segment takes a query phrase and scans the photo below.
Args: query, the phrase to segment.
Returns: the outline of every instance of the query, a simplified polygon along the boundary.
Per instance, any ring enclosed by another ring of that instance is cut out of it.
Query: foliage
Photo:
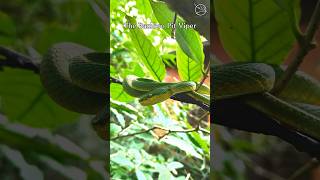
[[[113,139],[111,143],[111,171],[113,179],[127,179],[131,177],[138,179],[184,179],[188,176],[195,178],[206,178],[209,174],[210,141],[209,134],[200,131],[187,133],[172,133],[166,134],[166,129],[147,130],[157,126],[172,130],[193,129],[190,123],[190,112],[197,107],[193,105],[183,104],[177,101],[168,100],[151,107],[141,106],[136,99],[127,94],[119,84],[111,83],[110,89],[111,95],[111,134]],[[170,9],[167,4],[159,1],[136,1],[122,0],[120,1],[111,1],[111,40],[111,77],[122,80],[128,75],[135,75],[139,77],[148,77],[158,81],[166,81],[172,77],[166,75],[168,67],[164,57],[169,57],[174,65],[170,67],[178,70],[181,81],[186,80],[200,82],[203,76],[204,66],[204,58],[202,41],[198,32],[192,29],[176,28],[176,39],[171,38],[173,29],[166,26],[162,29],[158,28],[151,29],[133,28],[124,28],[123,24],[128,23],[136,25],[138,23],[149,23],[165,25],[173,22],[175,12]],[[184,22],[183,18],[178,16],[176,24]],[[117,5],[117,10],[112,7]],[[205,125],[200,125],[208,129]],[[198,114],[194,116],[202,116]]]
[[[215,0],[213,5],[215,14],[214,15],[217,22],[218,35],[222,45],[228,56],[231,57],[231,62],[243,62],[247,63],[258,62],[272,65],[276,74],[276,82],[273,88],[277,88],[282,83],[284,88],[279,93],[271,90],[271,94],[287,103],[292,105],[302,112],[318,119],[319,101],[319,96],[317,95],[320,91],[319,81],[307,74],[298,71],[298,67],[310,49],[308,49],[314,35],[312,29],[319,21],[319,16],[317,16],[310,22],[311,28],[304,33],[300,29],[300,1],[274,0],[275,1],[261,0],[256,1],[236,0]],[[299,166],[306,160],[302,153],[299,153],[294,149],[278,139],[254,134],[249,134],[236,131],[230,131],[221,127],[217,127],[216,132],[214,151],[221,159],[215,161],[212,176],[213,179],[246,179],[250,178],[281,179],[290,179],[297,173],[295,167],[289,167],[291,171],[291,176],[287,174],[276,174],[281,172],[269,165],[263,165],[263,158],[271,159],[276,158],[278,163],[285,162],[285,158],[283,159],[278,155],[271,152],[288,152],[293,153],[295,157],[301,157],[301,159],[297,159],[291,162]],[[268,135],[275,135],[289,142],[296,147],[299,146],[296,139],[292,137],[286,139],[280,130],[287,131],[288,126],[284,125],[283,129],[277,129],[273,127],[273,131],[261,131]],[[286,60],[295,43],[298,43],[299,47],[295,52],[294,57],[290,62],[288,67],[280,67]],[[256,124],[246,124],[246,131],[260,132],[259,123],[259,115]],[[307,145],[297,150],[306,152],[313,156],[319,156],[319,142],[312,148],[316,149],[317,153],[311,154]],[[273,116],[258,108],[256,110],[267,114],[263,114],[273,122],[273,118],[282,124],[287,124],[279,120],[278,116]],[[304,122],[298,117],[290,116],[288,112],[287,117],[293,121],[296,119],[298,124],[303,126]],[[300,103],[312,104],[313,110],[297,105]],[[311,102],[301,98],[307,96],[318,102]],[[310,80],[311,91],[303,85]],[[244,124],[249,117],[241,118],[241,122]],[[281,78],[287,75],[288,78],[281,82]],[[275,107],[270,107],[271,111],[277,111]],[[302,143],[308,144],[307,140],[302,140]],[[304,74],[303,78],[299,78],[300,74]],[[308,134],[309,129],[303,132]],[[318,120],[313,126],[318,125]],[[279,148],[276,151],[275,145]],[[304,169],[303,172],[310,170]],[[291,127],[290,129],[297,130]]]
[[[0,76],[0,109],[1,113],[0,120],[1,148],[0,152],[1,160],[7,166],[1,166],[1,177],[5,178],[40,179],[47,179],[49,175],[58,179],[65,178],[74,179],[75,177],[101,179],[106,176],[104,158],[104,152],[95,148],[105,145],[92,131],[89,121],[92,117],[71,112],[57,105],[46,93],[40,81],[39,75],[29,70],[16,69],[7,67],[1,67]],[[15,0],[1,3],[0,12],[0,44],[18,51],[31,57],[35,64],[39,64],[48,48],[55,43],[63,41],[73,41],[100,51],[107,49],[107,43],[101,39],[107,39],[106,30],[96,8],[85,1],[77,1],[71,0],[60,2],[48,0],[42,1],[25,1]],[[3,62],[5,57],[0,56],[0,62]],[[81,131],[77,130],[80,126],[84,126]],[[90,38],[87,38],[86,34],[90,34]],[[90,158],[96,157],[94,161]],[[10,166],[14,167],[6,170]]]

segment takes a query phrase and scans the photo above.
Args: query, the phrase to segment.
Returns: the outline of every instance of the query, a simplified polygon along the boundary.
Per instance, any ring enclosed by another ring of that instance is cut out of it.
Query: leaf
[[[168,135],[169,131],[165,129],[161,128],[157,128],[153,129],[153,132],[158,139],[162,139],[164,137]]]
[[[64,42],[68,41],[77,43],[99,51],[105,51],[108,47],[109,43],[107,43],[108,35],[101,21],[89,4],[87,4],[83,10],[83,12],[79,21],[73,23],[76,24],[76,28],[72,28],[65,26],[60,26],[56,24],[50,24],[44,29],[43,33],[38,36],[36,43],[36,47],[39,52],[44,53],[52,44],[60,42]]]
[[[162,141],[166,142],[166,143],[176,147],[185,152],[186,154],[191,155],[194,157],[199,158],[197,159],[202,159],[201,155],[195,150],[193,146],[178,138],[172,136],[168,136]]]
[[[147,68],[150,72],[153,78],[161,82],[164,78],[166,73],[165,66],[160,57],[156,49],[152,44],[150,40],[147,38],[142,30],[137,28],[130,28],[129,30],[131,39],[136,49],[137,53],[140,57],[142,61]],[[129,24],[135,25],[137,24],[134,18],[127,16],[126,17],[126,18]]]
[[[295,38],[291,24],[291,18],[289,14],[284,11],[274,1],[266,0],[226,0],[224,1],[215,1],[215,15],[218,25],[219,36],[225,49],[235,61],[250,62],[263,62],[273,64],[279,64],[283,62],[289,51],[294,44]],[[295,4],[295,8],[298,8],[298,4]]]
[[[143,172],[138,169],[136,169],[135,173],[138,180],[147,180]]]
[[[0,25],[1,23],[0,30],[0,44],[3,45],[12,45],[16,43],[16,27],[12,19],[6,14],[0,11]]]
[[[110,136],[111,138],[116,137],[121,130],[122,128],[114,123],[111,123],[110,126]]]
[[[68,123],[74,122],[79,115],[75,113],[66,110],[55,103],[51,99],[45,92],[38,76],[32,72],[24,70],[20,70],[7,68],[0,72],[0,110],[7,116],[9,120],[22,123],[27,124],[34,127],[40,127],[53,129]]]
[[[202,149],[205,153],[205,154],[209,154],[210,152],[210,141],[208,142],[203,139],[199,134],[200,133],[194,132],[192,132],[186,135],[190,138],[190,139],[192,143],[196,145],[198,147]],[[192,128],[192,126],[188,123],[186,124],[187,128]]]
[[[171,163],[167,164],[167,167],[170,171],[182,168],[185,166],[181,163],[176,161],[173,162],[169,162]]]
[[[176,24],[176,38],[177,42],[181,48],[184,52],[186,54],[192,59],[198,62],[203,63],[204,59],[203,46],[200,37],[199,33],[193,29],[189,28],[183,28],[178,24],[182,24],[186,22],[178,16]],[[151,0],[150,1],[151,5],[155,16],[160,24],[164,24],[167,28],[163,28],[170,36],[173,29],[168,26],[167,25],[173,22],[174,16],[174,12],[170,10],[166,4],[162,2],[155,2]]]
[[[193,81],[197,82],[201,79],[203,70],[203,63],[202,63],[195,61],[187,56],[181,49],[179,46],[177,46],[176,55],[177,64],[178,72],[180,79],[184,81]]]
[[[1,23],[0,30],[0,35],[6,35],[15,36],[16,34],[16,28],[14,23],[10,17],[6,14],[4,12],[0,11],[0,25]]]
[[[159,176],[158,179],[161,180],[173,180],[174,178],[174,177],[171,173],[169,169],[164,166],[161,165],[157,168],[159,172]]]
[[[123,89],[122,85],[120,84],[111,83],[110,86],[110,94],[112,99],[115,100],[123,102],[131,102],[135,99],[134,98],[126,93]]]
[[[151,6],[149,2],[149,0],[136,0],[136,6],[140,14],[144,14],[145,16],[149,18],[152,17],[152,11]]]
[[[109,159],[111,159],[111,161],[129,170],[130,170],[135,166],[124,154],[120,154],[118,155],[113,156]]]

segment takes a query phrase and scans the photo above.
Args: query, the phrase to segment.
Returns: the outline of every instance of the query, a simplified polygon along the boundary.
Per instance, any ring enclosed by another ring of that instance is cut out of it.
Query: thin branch
[[[313,158],[310,160],[301,167],[294,173],[287,179],[289,180],[293,180],[297,179],[311,169],[319,165],[319,161],[315,158]]]
[[[276,95],[280,93],[286,86],[291,78],[295,73],[298,69],[304,58],[308,53],[311,49],[315,48],[315,46],[312,42],[313,39],[316,31],[318,28],[318,26],[320,18],[320,0],[317,3],[306,32],[303,36],[302,40],[298,40],[300,49],[299,50],[294,58],[287,68],[284,73],[276,83],[274,88],[271,92]]]
[[[249,168],[250,168],[258,175],[267,179],[280,180],[284,180],[286,179],[282,177],[275,173],[260,166],[255,162],[250,159],[250,158],[243,154],[237,153],[234,154],[240,159],[245,162],[244,164]]]
[[[109,139],[112,140],[116,140],[122,138],[132,137],[140,134],[149,133],[151,131],[158,129],[164,130],[166,133],[161,137],[160,138],[167,136],[172,133],[189,133],[199,131],[209,134],[211,133],[206,130],[201,128],[200,125],[202,119],[210,113],[208,112],[207,112],[202,115],[202,116],[198,118],[198,122],[196,127],[191,129],[183,129],[179,130],[167,129],[163,127],[158,126],[154,126],[148,129],[138,132],[121,136],[119,136]]]
[[[207,71],[203,72],[203,77],[198,87],[197,87],[195,91],[198,91],[203,84],[204,82],[208,76],[209,71],[210,69],[210,65],[209,65],[206,70]]]
[[[134,133],[121,136],[119,136],[109,139],[112,140],[116,140],[122,138],[130,137],[141,134],[147,133],[154,130],[155,129],[159,127],[153,127],[151,128],[150,128],[146,130]]]
[[[176,27],[177,13],[175,13],[173,21],[173,26],[171,34],[171,38],[174,39],[175,37]]]
[[[2,56],[6,59],[2,60],[0,58],[0,71],[1,69],[1,68],[7,66],[5,67],[19,68],[34,71],[35,73],[39,73],[39,64],[35,63],[31,58],[27,56],[15,51],[2,46],[0,46],[0,57]]]

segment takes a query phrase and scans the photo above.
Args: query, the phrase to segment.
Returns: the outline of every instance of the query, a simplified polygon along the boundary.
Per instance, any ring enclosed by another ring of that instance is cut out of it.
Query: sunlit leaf
[[[193,81],[197,82],[201,79],[203,70],[203,62],[195,61],[189,57],[183,52],[179,46],[177,46],[176,55],[177,64],[178,72],[180,79],[184,81]]]
[[[147,180],[143,172],[138,169],[136,169],[135,173],[138,180]]]
[[[176,38],[177,42],[181,48],[184,52],[186,54],[192,59],[200,63],[204,61],[203,45],[199,35],[198,32],[191,28],[184,28],[180,26],[182,24],[186,22],[179,17],[177,18],[176,27]],[[170,10],[166,4],[167,3],[159,2],[155,2],[151,0],[150,1],[151,5],[154,13],[159,23],[165,26],[164,30],[171,36],[172,32],[172,27],[168,26],[169,24],[173,23],[174,17],[174,12]]]
[[[139,56],[144,64],[150,72],[153,78],[159,81],[161,81],[164,79],[166,71],[165,66],[160,57],[158,53],[156,48],[152,45],[151,41],[149,40],[141,29],[135,28],[131,28],[129,30],[130,32],[130,36],[133,43]],[[129,24],[135,25],[137,24],[134,18],[127,16],[126,17],[126,18]]]
[[[134,165],[127,157],[122,154],[117,155],[119,154],[112,156],[111,159],[112,162],[116,163],[121,166],[129,170],[131,170],[134,166]]]
[[[112,99],[119,101],[126,102],[130,102],[134,100],[134,98],[126,93],[123,89],[122,85],[120,84],[111,83],[110,86],[110,94]]]
[[[219,36],[225,49],[235,61],[252,62],[263,62],[275,64],[279,64],[283,62],[289,51],[293,46],[295,39],[292,26],[292,17],[278,5],[275,1],[265,0],[254,1],[240,0],[223,0],[215,1],[215,15],[218,26]],[[299,3],[295,3],[295,8],[299,7]]]

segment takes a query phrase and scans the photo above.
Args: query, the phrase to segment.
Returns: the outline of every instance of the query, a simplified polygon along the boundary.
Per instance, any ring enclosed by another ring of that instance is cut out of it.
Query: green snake
[[[80,45],[72,43],[58,43],[49,49],[43,59],[40,66],[40,78],[43,85],[52,99],[60,105],[72,111],[87,114],[96,114],[106,106],[108,100],[107,97],[109,91],[106,85],[108,73],[107,72],[107,55],[104,53],[98,53],[90,49]]]
[[[132,75],[128,75],[123,82],[123,87],[126,92],[130,95],[134,97],[138,97],[140,104],[145,106],[152,105],[162,102],[168,99],[176,94],[183,93],[187,93],[192,97],[208,105],[210,104],[210,99],[208,95],[210,95],[210,89],[205,84],[201,84],[201,85],[191,81],[185,81],[174,83],[158,82],[151,79],[143,78]]]
[[[277,96],[272,95],[270,92],[274,86],[275,82],[284,72],[282,68],[260,63],[242,63],[238,64],[233,63],[233,64],[220,65],[214,66],[211,68],[213,76],[213,100],[221,100],[231,98],[239,98],[245,103],[274,119],[282,124],[292,127],[298,131],[318,139],[320,139],[320,108],[318,107],[320,104],[320,85],[316,80],[301,72],[296,73],[290,81],[287,87]]]
[[[277,78],[284,72],[281,68],[260,63],[243,63],[239,64],[216,65],[211,67],[211,74],[213,74],[213,101],[234,98],[239,98],[252,107],[264,113],[283,124],[290,126],[301,132],[316,138],[320,140],[320,111],[318,106],[320,105],[320,91],[319,82],[300,72],[296,74],[282,93],[277,96],[272,95],[270,91],[273,87]],[[56,102],[62,106],[72,111],[88,114],[97,114],[97,117],[102,116],[105,121],[109,90],[107,84],[107,76],[108,78],[106,59],[108,58],[106,53],[98,53],[93,50],[74,43],[59,43],[50,48],[44,57],[40,67],[40,77],[42,82],[50,97]],[[138,98],[141,104],[146,106],[155,104],[164,101],[177,94],[182,93],[187,93],[192,97],[205,103],[210,104],[209,88],[190,81],[171,83],[159,82],[149,79],[129,75],[123,79],[122,87],[130,95]]]

